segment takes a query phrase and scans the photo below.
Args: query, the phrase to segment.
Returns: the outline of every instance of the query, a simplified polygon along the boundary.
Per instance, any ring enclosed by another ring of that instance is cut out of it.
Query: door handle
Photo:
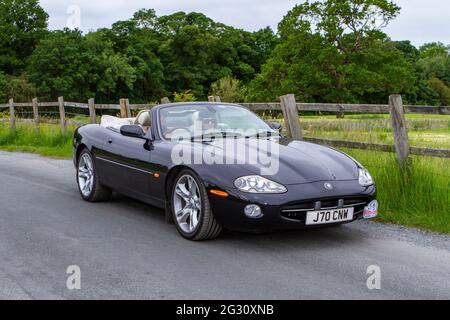
[[[112,144],[113,143],[113,139],[109,137],[108,138],[107,140],[109,144]]]

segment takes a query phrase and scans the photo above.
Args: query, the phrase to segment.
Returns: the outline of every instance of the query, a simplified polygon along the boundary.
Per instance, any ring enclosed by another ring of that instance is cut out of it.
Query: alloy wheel
[[[78,170],[78,179],[79,187],[81,192],[84,197],[89,197],[92,191],[94,183],[94,171],[92,159],[89,154],[86,153],[82,155],[79,161]]]
[[[199,224],[200,216],[202,208],[199,186],[193,177],[189,175],[183,175],[177,181],[173,197],[176,222],[183,232],[188,233],[193,233]]]

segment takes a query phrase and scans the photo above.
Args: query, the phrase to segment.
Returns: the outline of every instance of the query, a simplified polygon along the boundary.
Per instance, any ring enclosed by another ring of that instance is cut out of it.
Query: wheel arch
[[[166,177],[165,184],[165,196],[166,202],[169,202],[171,198],[171,195],[173,184],[174,183],[176,178],[180,172],[186,169],[192,170],[192,171],[198,175],[193,169],[189,167],[184,165],[179,165],[170,169]]]
[[[81,153],[84,149],[88,149],[88,148],[85,144],[81,143],[77,146],[75,156],[75,164],[78,165],[79,158],[81,154]]]

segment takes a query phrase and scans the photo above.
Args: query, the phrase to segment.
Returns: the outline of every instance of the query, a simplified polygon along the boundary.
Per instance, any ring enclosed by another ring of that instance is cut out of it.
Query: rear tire
[[[76,178],[79,192],[83,200],[90,202],[96,202],[105,201],[110,199],[112,194],[111,190],[102,185],[99,178],[95,166],[92,154],[90,153],[88,149],[84,149],[80,154],[78,159],[77,166],[77,173]]]
[[[172,188],[171,199],[171,209],[173,216],[173,220],[178,231],[184,238],[194,241],[199,241],[210,240],[216,238],[220,235],[222,228],[215,219],[212,211],[210,205],[206,189],[201,181],[195,173],[189,169],[185,169],[179,173]]]

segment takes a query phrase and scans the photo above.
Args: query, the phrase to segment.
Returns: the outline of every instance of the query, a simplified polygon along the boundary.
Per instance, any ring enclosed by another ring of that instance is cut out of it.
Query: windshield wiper
[[[240,136],[236,134],[232,134],[225,132],[219,132],[212,134],[200,135],[191,137],[191,141],[203,141],[201,142],[208,141],[212,141],[218,138],[239,138]]]
[[[246,136],[245,138],[259,138],[263,137],[265,138],[275,136],[281,136],[281,134],[275,131],[261,131],[263,132],[259,132],[253,135]]]

